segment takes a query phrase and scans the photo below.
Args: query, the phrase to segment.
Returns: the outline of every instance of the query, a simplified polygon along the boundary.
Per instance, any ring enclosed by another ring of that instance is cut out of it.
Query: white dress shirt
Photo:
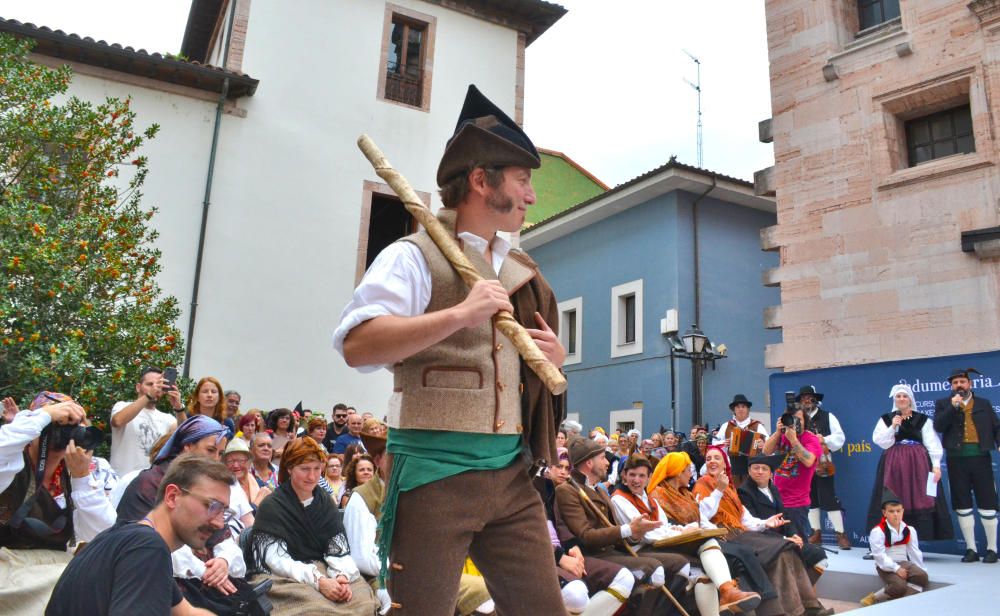
[[[709,520],[717,514],[724,493],[717,488],[710,493],[708,497],[702,498],[699,502],[699,508],[703,517]],[[741,505],[741,522],[747,531],[758,532],[766,530],[766,521],[751,515],[746,507]]]
[[[898,530],[887,524],[890,532],[893,545],[886,549],[885,544],[885,535],[880,525],[871,530],[869,537],[869,546],[875,562],[879,569],[889,572],[896,572],[901,568],[897,563],[908,560],[926,571],[918,541],[916,528],[910,527],[910,541],[905,544],[896,544],[903,539],[903,532],[908,526],[902,521]]]
[[[650,545],[660,540],[676,536],[683,532],[680,528],[670,524],[666,514],[658,503],[650,499],[644,492],[640,497],[648,509],[656,508],[659,520],[663,522],[661,526],[646,532],[641,539],[641,543]],[[642,515],[640,511],[627,499],[621,495],[615,494],[611,499],[615,517],[620,524],[628,525],[631,520]]]
[[[837,417],[832,413],[828,413],[831,432],[830,435],[824,437],[823,443],[831,453],[838,451],[842,448],[846,440],[846,436]],[[820,409],[818,406],[813,412],[808,415],[811,420]]]
[[[100,482],[92,474],[85,477],[70,479],[70,489],[73,502],[73,526],[75,538],[78,542],[89,541],[102,531],[113,526],[117,518],[116,512],[104,490],[104,484]],[[0,427],[0,492],[5,491],[12,483],[16,475],[24,469],[24,447],[40,436],[42,431],[51,423],[51,416],[42,409],[20,411],[11,422]],[[66,505],[65,495],[61,495],[54,500],[63,509]]]

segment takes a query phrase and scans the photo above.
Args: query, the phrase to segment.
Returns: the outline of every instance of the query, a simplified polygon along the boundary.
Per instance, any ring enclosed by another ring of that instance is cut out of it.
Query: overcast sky
[[[747,0],[561,0],[569,12],[528,48],[526,63],[525,129],[538,146],[562,151],[610,185],[617,185],[666,162],[674,153],[682,163],[696,165],[696,92],[682,80],[695,81],[696,68],[684,49],[702,61],[704,168],[746,179],[773,162],[771,146],[757,141],[757,122],[770,116],[766,38],[763,2]],[[191,0],[0,0],[0,16],[158,52],[178,52]]]

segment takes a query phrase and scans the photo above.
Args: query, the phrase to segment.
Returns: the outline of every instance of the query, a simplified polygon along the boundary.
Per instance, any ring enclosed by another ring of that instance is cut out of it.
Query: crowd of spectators
[[[135,613],[136,604],[155,614],[250,614],[285,613],[386,614],[394,605],[384,585],[386,563],[376,541],[390,460],[385,451],[387,427],[373,416],[341,403],[334,406],[329,419],[305,409],[240,410],[241,395],[208,376],[200,380],[187,404],[161,371],[149,367],[138,375],[135,399],[117,402],[111,410],[110,462],[93,455],[94,435],[83,408],[61,392],[40,392],[23,411],[12,398],[4,399],[0,443],[0,558],[8,574],[0,593],[3,614],[37,613],[58,614]],[[703,616],[754,609],[760,615],[833,613],[818,602],[813,586],[829,564],[809,525],[809,490],[823,451],[803,408],[795,408],[740,456],[730,428],[695,425],[685,434],[662,429],[645,438],[636,430],[584,430],[579,423],[565,420],[555,436],[559,458],[535,474],[568,614],[603,614],[653,614],[676,608],[663,597]],[[892,560],[920,557],[916,541],[894,551],[888,548],[912,533],[902,520],[903,502],[888,489],[881,499],[882,521],[872,532],[884,539],[875,557],[889,597],[911,592],[915,580],[926,587],[926,572],[916,567],[907,587],[906,570]],[[492,613],[493,607],[486,584],[468,560],[455,608],[460,615]],[[757,431],[743,412],[745,398],[733,407],[733,424]],[[901,422],[889,414],[885,426]]]

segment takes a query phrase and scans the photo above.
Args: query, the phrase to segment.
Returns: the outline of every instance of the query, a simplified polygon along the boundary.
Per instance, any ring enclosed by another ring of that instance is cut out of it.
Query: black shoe
[[[995,563],[998,561],[998,557],[997,553],[993,550],[987,550],[983,558],[983,563]]]
[[[976,551],[971,549],[967,549],[966,553],[960,561],[964,563],[969,563],[979,561],[980,559]]]
[[[864,561],[865,560],[873,560],[874,558],[873,554],[870,551],[862,557]]]

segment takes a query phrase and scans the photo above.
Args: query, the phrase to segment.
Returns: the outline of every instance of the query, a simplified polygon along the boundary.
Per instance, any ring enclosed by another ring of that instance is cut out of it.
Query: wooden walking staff
[[[582,487],[571,477],[567,479],[571,486],[577,489],[582,500],[606,527],[614,526],[601,510],[593,502]],[[690,616],[676,598],[670,591],[664,583],[660,588],[663,592],[679,611],[684,616]],[[629,544],[627,540],[623,539],[622,543],[631,556],[638,557],[637,551]]]
[[[455,239],[419,198],[405,177],[395,170],[375,143],[366,135],[361,135],[357,142],[359,147],[381,178],[385,180],[403,202],[404,206],[425,229],[456,271],[470,288],[483,278],[464,254]],[[507,311],[499,311],[493,318],[494,325],[510,340],[526,363],[539,377],[551,393],[558,395],[565,392],[567,385],[565,377],[543,354],[522,325]]]

